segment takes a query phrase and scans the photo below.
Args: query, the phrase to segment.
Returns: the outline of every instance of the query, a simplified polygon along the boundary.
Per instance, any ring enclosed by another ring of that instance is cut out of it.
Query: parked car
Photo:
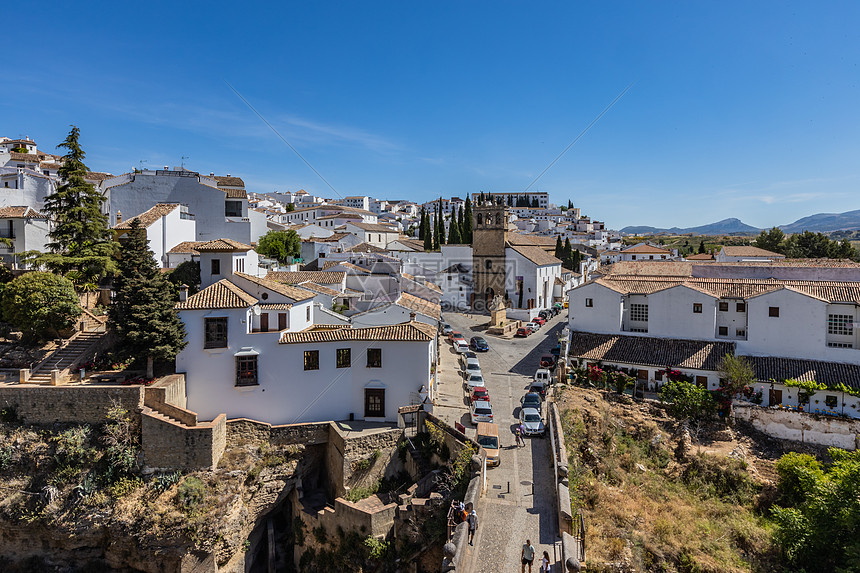
[[[471,402],[482,400],[489,400],[489,393],[485,386],[472,387],[472,393],[470,399]]]
[[[453,329],[450,324],[444,323],[443,322],[441,329],[442,335],[446,336],[450,335],[453,331]]]
[[[471,404],[470,413],[472,423],[476,425],[480,422],[493,422],[493,412],[491,404],[488,400],[479,400],[481,401],[476,401]]]
[[[462,363],[461,368],[465,377],[467,377],[473,373],[481,374],[481,368],[479,362],[477,358],[466,358],[464,362]]]
[[[536,332],[540,327],[541,326],[537,323],[533,322],[529,322],[524,326],[532,332]]]
[[[486,453],[488,466],[496,466],[500,465],[500,443],[499,438],[498,425],[494,423],[480,422],[477,427],[476,438],[477,443],[483,448]]]
[[[469,351],[468,344],[462,339],[456,339],[453,345],[455,352],[460,353],[465,353]]]
[[[549,320],[550,319],[552,315],[552,311],[546,310],[541,310],[537,315],[545,320]]]
[[[477,387],[486,387],[484,379],[482,374],[470,374],[466,380],[465,385],[467,389],[470,393]]]
[[[556,361],[557,361],[560,355],[560,348],[561,347],[557,346],[552,349],[551,348],[550,354],[551,354],[555,357]]]
[[[453,342],[456,338],[464,339],[464,338],[461,332],[452,330],[448,335],[448,339]]]
[[[523,327],[519,328],[518,328],[514,336],[515,337],[519,337],[523,338],[528,336],[533,332],[529,328]]]
[[[545,433],[545,426],[539,410],[529,407],[521,408],[519,417],[521,425],[523,426],[525,435],[534,436],[543,436]]]
[[[461,354],[460,357],[461,361],[465,361],[471,358],[472,359],[477,359],[477,355],[475,353],[471,351],[467,351],[467,352]]]
[[[546,368],[550,370],[554,369],[556,362],[556,358],[551,354],[543,354],[540,358],[540,368]]]
[[[529,408],[533,408],[539,411],[542,411],[542,399],[540,395],[536,393],[532,392],[528,392],[520,399],[521,405],[521,409]]]
[[[479,336],[477,337],[473,337],[470,339],[469,346],[472,350],[479,352],[488,352],[489,348],[488,344],[484,338]]]
[[[532,319],[532,322],[534,322],[541,326],[542,326],[546,323],[546,319],[540,316],[537,316]]]
[[[546,390],[548,386],[548,383],[543,381],[533,381],[530,385],[528,389],[528,393],[535,393],[540,394],[541,398],[545,398],[546,394]]]

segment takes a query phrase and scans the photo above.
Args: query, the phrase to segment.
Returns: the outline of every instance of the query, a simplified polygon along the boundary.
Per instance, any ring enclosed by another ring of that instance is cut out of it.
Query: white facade
[[[560,262],[544,264],[539,264],[527,258],[509,246],[506,250],[506,291],[509,295],[514,307],[522,309],[542,309],[553,305],[553,291],[556,279],[561,277],[561,266]]]
[[[14,254],[28,251],[46,251],[46,244],[50,241],[48,234],[52,228],[51,222],[47,217],[36,212],[28,207],[22,206],[18,207],[0,207],[0,237],[9,239],[13,242],[11,248],[0,244],[0,259],[17,267],[19,258]]]
[[[192,242],[196,240],[196,221],[187,212],[185,206],[175,205],[171,206],[157,205],[146,213],[140,214],[139,218],[145,231],[149,245],[149,249],[153,254],[157,264],[163,268],[170,268],[170,261],[168,255],[168,251],[183,242]],[[127,229],[118,230],[120,241]],[[151,213],[156,213],[151,217],[147,216]]]
[[[48,176],[29,169],[5,168],[0,167],[0,207],[15,206],[27,206],[39,212],[44,206],[46,197],[56,192],[56,182]]]

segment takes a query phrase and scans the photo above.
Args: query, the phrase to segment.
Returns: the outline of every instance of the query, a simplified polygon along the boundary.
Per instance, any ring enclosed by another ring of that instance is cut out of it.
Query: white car
[[[466,388],[471,396],[472,388],[479,387],[485,387],[485,382],[483,376],[479,373],[477,374],[470,374],[467,378],[465,384]]]
[[[464,377],[474,373],[481,374],[481,368],[477,358],[467,358],[465,362],[462,366]]]
[[[453,346],[456,353],[463,354],[469,351],[469,347],[467,341],[458,339],[454,341],[454,345]]]
[[[472,424],[477,425],[478,422],[493,422],[493,414],[492,407],[489,401],[484,400],[480,400],[472,403],[470,410],[471,420]]]
[[[524,326],[532,332],[536,332],[540,327],[541,326],[537,323],[533,322],[529,322]]]

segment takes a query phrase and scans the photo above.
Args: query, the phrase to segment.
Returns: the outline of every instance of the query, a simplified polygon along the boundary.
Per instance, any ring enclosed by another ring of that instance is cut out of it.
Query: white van
[[[540,368],[536,371],[534,375],[534,382],[541,383],[547,385],[551,383],[551,372],[547,369]]]

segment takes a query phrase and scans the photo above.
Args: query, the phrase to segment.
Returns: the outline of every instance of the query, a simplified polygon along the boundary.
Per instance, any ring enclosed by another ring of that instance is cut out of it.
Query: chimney
[[[229,177],[232,175],[229,173],[227,173],[226,176]]]
[[[416,320],[417,314],[416,312],[412,311],[409,316],[410,316],[410,322],[414,322]]]
[[[169,167],[170,166],[167,165],[163,166],[163,169],[166,171],[170,170],[169,169]]]
[[[214,177],[214,172],[210,172],[210,177]]]
[[[181,284],[179,288],[179,302],[183,302],[187,301],[188,296],[189,286],[185,284]]]
[[[117,210],[116,219],[116,224],[120,224],[122,221],[122,214],[120,210]]]

